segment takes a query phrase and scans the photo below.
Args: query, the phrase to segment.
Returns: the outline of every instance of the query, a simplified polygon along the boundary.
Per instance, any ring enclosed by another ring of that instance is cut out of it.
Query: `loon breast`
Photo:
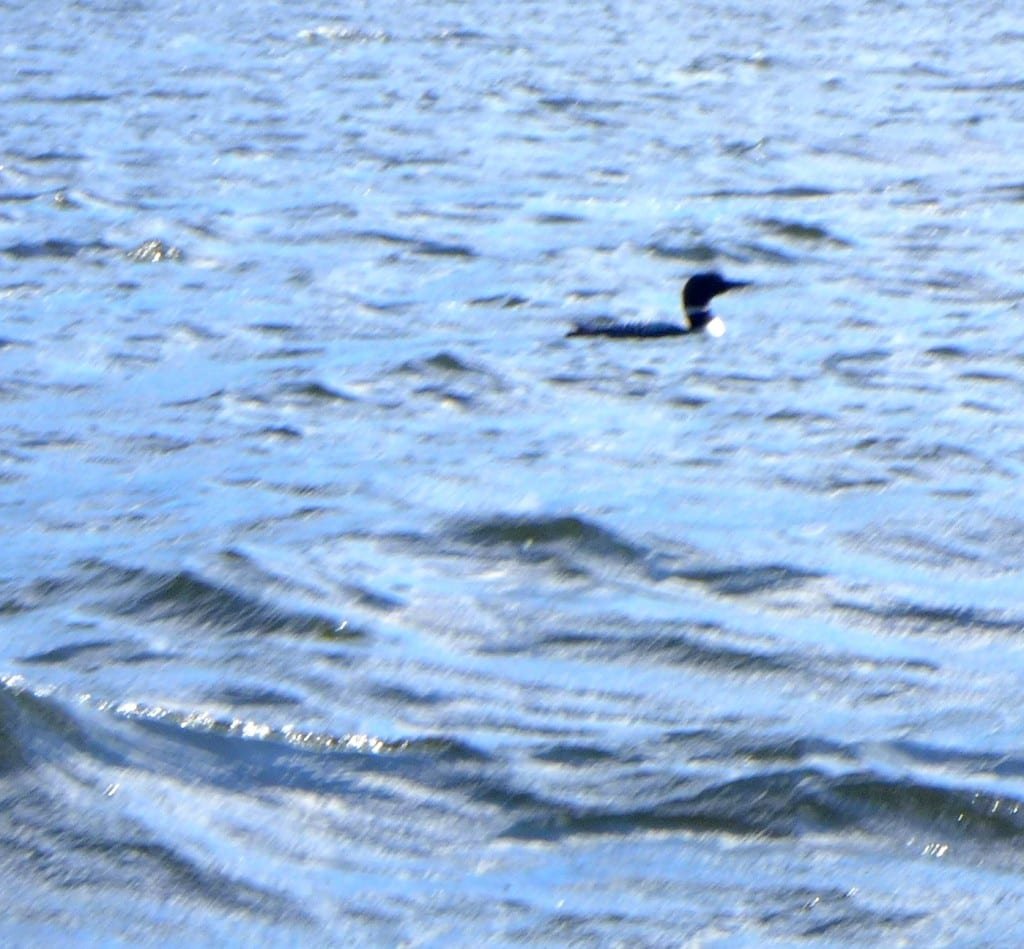
[[[726,324],[720,317],[714,316],[703,326],[703,331],[714,338],[719,338],[725,335],[726,329]]]

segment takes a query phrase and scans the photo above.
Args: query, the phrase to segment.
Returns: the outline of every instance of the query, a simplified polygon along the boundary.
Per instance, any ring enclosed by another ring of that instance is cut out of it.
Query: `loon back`
[[[566,334],[568,338],[580,336],[604,336],[612,338],[652,338],[669,336],[686,335],[692,331],[680,325],[666,322],[644,323],[632,322],[613,324],[576,324],[572,330]]]
[[[748,282],[727,280],[716,272],[703,272],[694,275],[684,285],[681,295],[682,306],[687,322],[686,326],[667,322],[645,323],[588,323],[576,324],[566,337],[589,336],[603,336],[613,338],[652,338],[684,335],[706,331],[711,335],[720,336],[724,331],[724,323],[710,312],[710,303],[713,298],[732,289],[748,286]]]

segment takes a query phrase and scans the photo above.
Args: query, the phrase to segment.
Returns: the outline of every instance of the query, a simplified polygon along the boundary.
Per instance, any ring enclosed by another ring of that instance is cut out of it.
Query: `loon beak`
[[[749,281],[737,281],[725,280],[725,291],[735,289],[751,286],[753,282]]]

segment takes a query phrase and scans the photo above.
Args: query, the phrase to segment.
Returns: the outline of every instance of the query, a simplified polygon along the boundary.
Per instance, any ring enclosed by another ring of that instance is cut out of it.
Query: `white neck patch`
[[[705,332],[709,335],[717,338],[723,336],[726,330],[726,326],[723,320],[715,315],[704,327]]]

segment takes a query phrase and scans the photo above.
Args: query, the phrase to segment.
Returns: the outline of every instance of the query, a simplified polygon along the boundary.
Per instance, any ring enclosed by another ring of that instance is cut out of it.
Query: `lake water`
[[[0,2],[0,396],[0,841],[0,931],[6,943],[505,945],[1013,944],[1024,931],[1024,292],[1024,17],[1008,3],[772,3],[274,3],[8,2]],[[564,338],[575,319],[677,319],[681,281],[710,266],[756,285],[716,300],[727,335],[639,342]]]

